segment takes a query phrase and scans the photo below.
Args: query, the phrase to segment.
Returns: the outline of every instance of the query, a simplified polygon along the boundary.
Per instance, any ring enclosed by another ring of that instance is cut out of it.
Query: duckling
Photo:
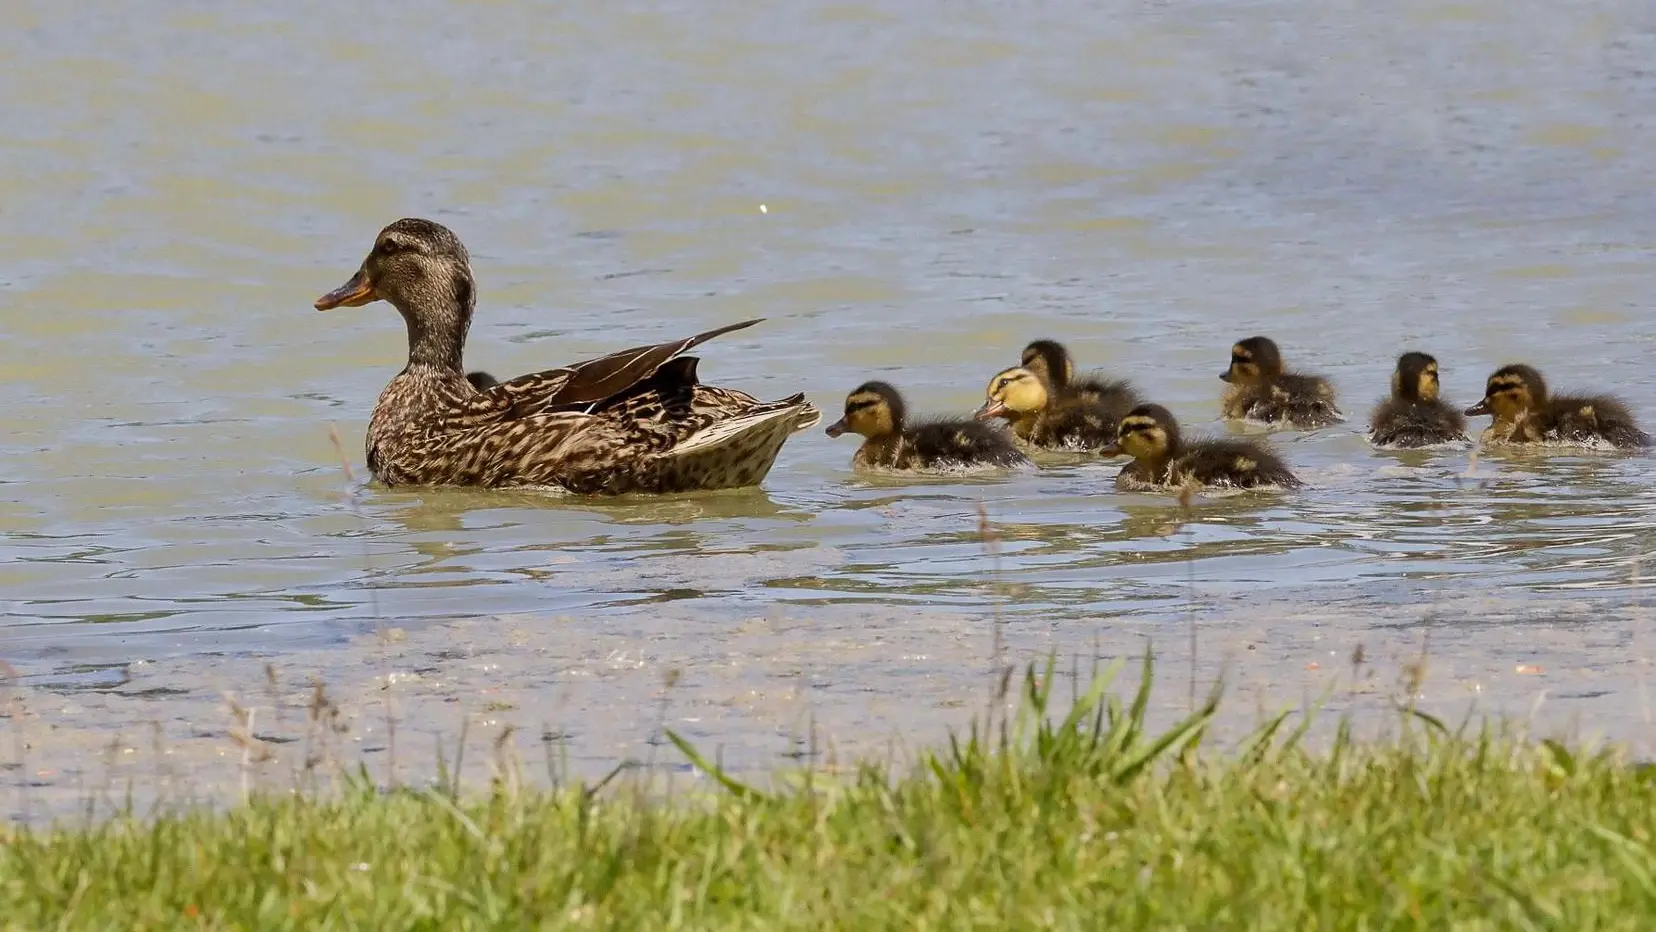
[[[1029,463],[1004,432],[975,420],[937,418],[910,423],[905,402],[894,387],[879,380],[863,383],[846,398],[843,418],[826,428],[827,436],[838,437],[849,431],[867,438],[852,459],[855,467],[911,471],[1020,466]]]
[[[1077,395],[1096,403],[1111,414],[1111,422],[1118,422],[1124,414],[1142,401],[1128,381],[1106,379],[1095,373],[1080,378],[1076,377],[1070,355],[1064,345],[1049,339],[1039,339],[1032,342],[1023,350],[1020,365],[1037,375],[1047,387],[1062,397]]]
[[[1412,448],[1468,440],[1465,433],[1466,421],[1462,413],[1440,398],[1439,366],[1435,358],[1426,353],[1408,352],[1399,356],[1391,383],[1391,396],[1376,406],[1371,415],[1369,439],[1374,445],[1402,448]]]
[[[1034,372],[1024,367],[1013,367],[996,374],[988,384],[986,401],[974,414],[979,421],[999,417],[1008,420],[1015,435],[1027,444],[1041,449],[1080,451],[1094,450],[1114,440],[1118,418],[1108,406],[1088,396],[1080,394],[1061,395],[1047,387],[1048,383]]]
[[[1246,418],[1268,422],[1281,422],[1302,428],[1322,427],[1344,419],[1335,402],[1335,390],[1324,377],[1284,371],[1279,350],[1273,340],[1263,336],[1255,336],[1236,343],[1232,348],[1230,366],[1219,378],[1231,385],[1222,396],[1222,414],[1228,418]]]
[[[1464,411],[1467,416],[1491,415],[1494,423],[1481,434],[1484,444],[1546,443],[1604,444],[1623,449],[1642,449],[1650,446],[1651,438],[1639,428],[1634,417],[1623,402],[1609,395],[1550,396],[1545,380],[1535,368],[1521,364],[1510,364],[1498,369],[1488,377],[1484,399]]]
[[[1120,423],[1117,442],[1100,452],[1106,456],[1130,456],[1135,458],[1120,471],[1115,484],[1121,490],[1148,490],[1184,487],[1193,484],[1200,488],[1254,488],[1270,486],[1285,489],[1299,488],[1302,484],[1285,462],[1263,443],[1248,439],[1204,440],[1184,441],[1175,418],[1167,409],[1154,403],[1136,406]]]
[[[494,377],[489,373],[482,371],[475,371],[467,374],[466,377],[476,390],[481,391],[487,390],[499,384],[499,380]]]

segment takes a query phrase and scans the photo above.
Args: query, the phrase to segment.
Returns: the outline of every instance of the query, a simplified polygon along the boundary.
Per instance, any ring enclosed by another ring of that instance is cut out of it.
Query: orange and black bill
[[[365,269],[360,269],[347,282],[317,299],[314,304],[315,308],[321,312],[341,307],[357,307],[379,300]]]

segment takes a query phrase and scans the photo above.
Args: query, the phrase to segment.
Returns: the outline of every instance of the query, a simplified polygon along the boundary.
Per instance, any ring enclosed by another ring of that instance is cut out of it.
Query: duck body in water
[[[1552,444],[1605,447],[1624,450],[1642,450],[1651,446],[1651,438],[1642,430],[1626,404],[1611,395],[1552,395],[1539,370],[1524,364],[1508,364],[1488,376],[1484,398],[1464,412],[1469,416],[1492,416],[1492,424],[1480,436],[1485,445],[1526,444]]]
[[[850,432],[866,438],[853,457],[853,466],[870,469],[941,472],[984,469],[1001,469],[1028,465],[1028,459],[1018,450],[1003,430],[977,420],[956,418],[910,419],[902,395],[888,383],[870,380],[851,392],[846,399],[843,417],[825,430],[831,438]]]
[[[1027,445],[1038,449],[1062,451],[1092,451],[1113,441],[1118,416],[1094,398],[1082,394],[1058,395],[1037,372],[1020,366],[1004,370],[993,377],[986,390],[986,400],[974,415],[981,420],[1000,418],[1008,421],[1015,436]]]
[[[462,352],[475,307],[476,287],[466,249],[450,229],[429,220],[408,218],[384,227],[358,271],[344,284],[315,301],[318,310],[360,306],[384,299],[405,319],[409,345],[408,365],[386,386],[374,408],[366,440],[367,462],[377,479],[389,486],[430,485],[549,488],[584,494],[661,493],[754,485],[764,478],[787,437],[816,423],[820,415],[801,395],[766,403],[742,392],[700,383],[696,358],[680,354],[713,337],[758,323],[747,321],[667,343],[639,347],[479,388],[462,369]]]
[[[1106,456],[1130,456],[1134,459],[1117,475],[1116,486],[1125,491],[1177,490],[1187,488],[1208,489],[1299,488],[1301,483],[1284,461],[1265,444],[1251,439],[1185,440],[1173,414],[1161,405],[1146,404],[1133,409],[1120,423],[1117,443],[1100,452]]]
[[[1390,397],[1380,403],[1371,414],[1369,440],[1377,446],[1396,448],[1414,448],[1467,441],[1465,415],[1440,397],[1439,366],[1435,358],[1426,353],[1410,352],[1400,355],[1393,374]]]
[[[1285,424],[1306,429],[1323,427],[1345,419],[1336,406],[1335,390],[1328,380],[1321,376],[1285,371],[1278,345],[1268,337],[1255,336],[1233,344],[1230,365],[1219,377],[1229,385],[1221,397],[1222,414],[1226,418]]]

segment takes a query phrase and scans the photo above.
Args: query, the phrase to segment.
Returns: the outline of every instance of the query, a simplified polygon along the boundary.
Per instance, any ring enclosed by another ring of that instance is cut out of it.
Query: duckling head
[[[452,231],[440,224],[419,218],[403,218],[383,228],[358,270],[347,282],[317,299],[313,305],[322,312],[340,307],[355,307],[385,299],[400,311],[408,326],[412,361],[419,361],[423,354],[438,353],[458,369],[458,357],[475,305],[475,286],[466,249]]]
[[[1401,400],[1431,402],[1438,400],[1440,388],[1438,363],[1431,355],[1419,352],[1407,352],[1399,357],[1392,378],[1392,393]]]
[[[1500,368],[1490,375],[1486,383],[1486,392],[1483,399],[1464,411],[1469,416],[1492,415],[1497,421],[1514,422],[1545,404],[1547,397],[1547,386],[1540,373],[1528,365],[1512,364]]]
[[[988,384],[986,402],[973,415],[980,421],[998,417],[1013,419],[1040,411],[1048,405],[1049,397],[1045,381],[1031,370],[1021,366],[1007,369],[995,375]]]
[[[1129,456],[1135,459],[1160,460],[1176,454],[1183,445],[1177,421],[1167,408],[1154,404],[1145,404],[1134,408],[1119,422],[1116,442],[1100,451],[1103,456]]]
[[[849,432],[871,439],[896,433],[901,430],[906,416],[906,405],[894,386],[880,381],[871,381],[863,384],[848,395],[842,418],[825,429],[829,437],[837,437]]]
[[[1039,339],[1032,342],[1023,350],[1020,365],[1034,374],[1049,386],[1060,386],[1067,385],[1073,380],[1073,364],[1065,347],[1056,341],[1045,339]]]
[[[1283,369],[1279,349],[1272,339],[1262,336],[1255,336],[1232,345],[1230,366],[1219,377],[1228,383],[1248,385],[1261,383],[1281,375]]]
[[[467,380],[472,384],[474,388],[480,391],[485,391],[499,384],[499,380],[486,371],[473,371],[466,375]]]

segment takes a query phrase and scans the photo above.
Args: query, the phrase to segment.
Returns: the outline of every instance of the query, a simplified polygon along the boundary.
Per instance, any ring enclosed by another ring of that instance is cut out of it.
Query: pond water
[[[1450,399],[1470,404],[1495,366],[1527,359],[1559,387],[1615,392],[1656,421],[1649,297],[1656,288],[1656,7],[1612,2],[1033,4],[667,2],[658,4],[134,2],[90,19],[66,5],[24,0],[7,11],[0,217],[0,650],[42,714],[94,709],[99,728],[194,718],[270,660],[347,681],[395,628],[402,650],[441,654],[459,623],[469,650],[501,652],[524,719],[565,717],[592,740],[575,757],[596,764],[649,737],[667,669],[688,706],[774,708],[763,685],[782,675],[843,734],[928,740],[985,682],[993,605],[1012,650],[1117,656],[1150,642],[1178,651],[1193,607],[1290,698],[1358,643],[1429,650],[1451,669],[1441,696],[1502,695],[1501,710],[1529,711],[1542,690],[1619,738],[1647,732],[1639,561],[1656,537],[1656,461],[1649,457],[1375,452],[1359,434],[1402,349],[1434,352]],[[1166,498],[1113,492],[1114,464],[1055,457],[1037,472],[987,480],[893,480],[852,474],[853,442],[813,430],[790,441],[762,489],[650,500],[574,501],[524,494],[384,490],[364,483],[360,438],[377,392],[403,363],[405,333],[386,304],[319,316],[309,302],[353,271],[381,225],[409,214],[447,223],[470,247],[481,296],[466,361],[505,377],[758,315],[768,322],[706,345],[701,376],[769,398],[805,390],[832,420],[847,391],[869,377],[895,382],[923,412],[968,412],[1030,337],[1064,339],[1081,365],[1128,377],[1199,432],[1220,433],[1217,375],[1235,338],[1270,333],[1293,365],[1332,377],[1348,423],[1274,438],[1309,488],[1200,502],[1188,518]],[[684,716],[686,730],[768,767],[774,729],[750,715]],[[992,556],[977,532],[981,506],[1003,539]]]

